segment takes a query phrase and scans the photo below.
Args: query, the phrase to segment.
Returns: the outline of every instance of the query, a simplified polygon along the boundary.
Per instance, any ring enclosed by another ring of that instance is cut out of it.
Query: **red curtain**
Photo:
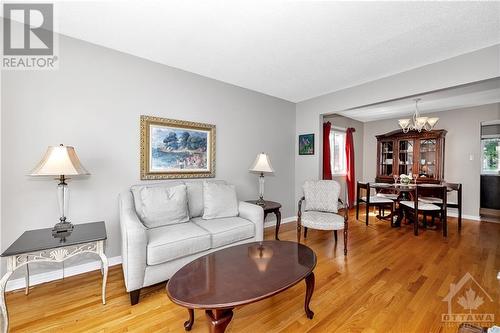
[[[346,180],[348,194],[348,198],[349,206],[352,207],[354,202],[355,192],[355,168],[354,155],[353,132],[355,132],[355,128],[348,128],[346,132],[346,167],[347,171]]]
[[[332,180],[331,165],[330,163],[331,159],[330,142],[329,138],[331,129],[331,123],[329,122],[325,122],[327,123],[323,123],[323,179],[326,180]]]

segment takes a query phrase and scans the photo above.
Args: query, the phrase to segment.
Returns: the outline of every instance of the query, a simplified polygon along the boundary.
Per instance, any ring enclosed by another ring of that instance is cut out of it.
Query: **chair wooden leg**
[[[304,227],[304,238],[305,240],[307,236],[308,228],[306,227]]]
[[[344,253],[345,257],[347,255],[348,241],[348,231],[347,224],[344,229]]]
[[[300,243],[301,235],[301,224],[299,220],[297,223],[297,242]]]
[[[356,207],[356,220],[359,220],[359,206],[360,202],[358,200]]]
[[[393,226],[394,210],[394,201],[390,206],[390,225]]]
[[[458,229],[460,230],[462,227],[462,210],[461,205],[459,205],[458,210]]]
[[[443,235],[445,237],[447,237],[447,232],[448,228],[447,223],[447,216],[446,211],[443,211],[442,214],[442,221]]]
[[[338,235],[337,230],[334,230],[334,237],[335,243],[337,243],[338,237]]]
[[[370,205],[366,204],[366,210],[365,208],[366,214],[366,222],[365,222],[368,227],[369,223],[369,206]]]
[[[417,236],[418,236],[418,223],[419,225],[418,216],[418,212],[419,211],[415,210],[414,223],[414,235]]]

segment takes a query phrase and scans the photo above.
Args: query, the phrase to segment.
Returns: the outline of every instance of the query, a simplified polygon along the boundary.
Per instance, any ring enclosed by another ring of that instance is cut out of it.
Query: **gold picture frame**
[[[142,115],[140,119],[140,172],[141,180],[175,179],[190,178],[208,178],[215,177],[216,135],[216,125]]]

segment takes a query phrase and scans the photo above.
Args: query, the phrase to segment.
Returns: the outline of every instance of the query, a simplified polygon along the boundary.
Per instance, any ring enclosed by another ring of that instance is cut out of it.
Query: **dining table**
[[[380,214],[376,217],[380,219],[385,219],[391,221],[391,227],[400,227],[402,220],[404,216],[404,211],[399,204],[400,201],[407,200],[409,201],[414,200],[415,192],[417,188],[417,184],[415,182],[406,184],[398,182],[394,183],[385,183],[376,182],[372,183],[369,183],[370,188],[374,188],[377,193],[389,193],[398,195],[394,202],[398,205],[392,214],[384,215]],[[439,187],[444,186],[440,184],[426,183],[423,184],[419,183],[418,186],[423,187]],[[448,192],[452,190],[451,188],[447,188]]]

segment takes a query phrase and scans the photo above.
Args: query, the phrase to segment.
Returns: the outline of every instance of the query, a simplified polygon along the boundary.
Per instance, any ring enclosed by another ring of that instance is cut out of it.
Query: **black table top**
[[[65,239],[57,238],[52,235],[52,228],[48,228],[26,231],[6,250],[0,256],[4,257],[31,252],[40,251],[55,248],[81,244],[96,241],[107,239],[105,224],[104,222],[91,222],[93,223],[74,224],[74,228],[70,235],[65,237]]]

